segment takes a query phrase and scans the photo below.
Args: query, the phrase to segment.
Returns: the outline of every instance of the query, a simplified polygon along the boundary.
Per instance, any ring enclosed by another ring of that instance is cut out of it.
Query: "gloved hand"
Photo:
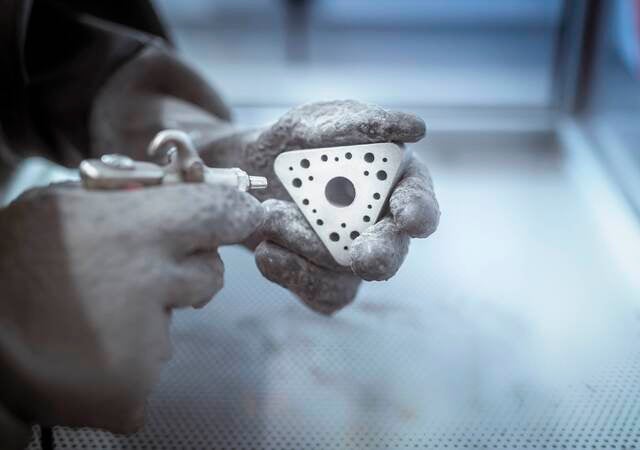
[[[425,123],[414,115],[401,112],[389,111],[373,105],[348,100],[308,104],[291,110],[268,129],[214,142],[204,148],[201,154],[211,164],[235,165],[252,174],[266,176],[269,180],[269,189],[255,194],[265,201],[265,222],[257,239],[263,241],[255,248],[255,256],[258,267],[265,277],[292,291],[307,305],[318,312],[330,314],[352,301],[362,280],[385,280],[396,274],[407,253],[411,237],[425,238],[437,229],[440,212],[427,168],[414,155],[391,195],[388,214],[354,240],[350,248],[351,266],[346,268],[336,263],[286,192],[273,171],[274,160],[282,151],[384,142],[416,142],[425,135]]]
[[[224,268],[216,247],[244,241],[262,222],[262,207],[256,199],[235,189],[199,184],[183,184],[128,191],[85,191],[75,186],[55,186],[26,193],[0,212],[0,287],[0,368],[0,401],[19,417],[42,423],[101,427],[117,432],[131,432],[142,425],[145,400],[164,362],[170,355],[168,328],[172,308],[204,306],[222,287]]]
[[[158,48],[148,48],[113,75],[96,101],[91,120],[93,153],[124,151],[138,159],[144,157],[148,142],[163,128],[177,128],[190,133],[205,162],[213,167],[239,167],[251,174],[269,177],[269,190],[254,194],[261,200],[273,199],[265,202],[266,220],[262,235],[252,237],[258,267],[265,276],[295,293],[311,308],[322,313],[331,313],[346,305],[354,298],[361,280],[384,280],[394,275],[404,260],[411,237],[427,237],[436,230],[439,219],[439,209],[428,170],[415,156],[408,166],[390,198],[390,213],[355,240],[350,248],[352,262],[350,269],[337,265],[295,206],[273,172],[273,162],[280,152],[291,150],[395,141],[409,143],[419,141],[425,134],[425,123],[415,115],[385,110],[376,106],[348,100],[308,104],[291,110],[267,130],[249,131],[238,130],[230,123],[228,111],[214,91],[170,51]]]

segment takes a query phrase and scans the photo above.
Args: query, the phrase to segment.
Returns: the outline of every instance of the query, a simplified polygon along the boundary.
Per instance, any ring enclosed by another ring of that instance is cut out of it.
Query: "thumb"
[[[259,201],[249,194],[232,187],[199,183],[182,183],[180,184],[151,187],[130,191],[88,191],[78,187],[47,189],[49,193],[55,192],[66,209],[85,215],[92,213],[98,217],[102,217],[101,225],[108,225],[110,229],[132,242],[134,238],[142,238],[146,241],[164,247],[168,247],[180,253],[187,253],[201,249],[212,249],[221,245],[241,243],[263,223],[263,208]]]
[[[172,249],[180,253],[187,253],[200,249],[212,249],[221,245],[241,243],[263,223],[263,209],[259,201],[250,195],[231,187],[201,183],[183,183],[181,184],[150,187],[132,191],[86,191],[82,189],[67,189],[65,197],[78,196],[87,201],[92,208],[103,208],[112,217],[118,217],[117,224],[118,232],[126,236],[142,236],[158,245]]]
[[[209,185],[201,183],[188,183],[164,188],[165,192],[158,192],[163,189],[145,189],[161,197],[154,218],[160,226],[159,230],[162,235],[181,247],[197,248],[202,247],[208,248],[240,243],[253,233],[263,222],[263,208],[259,201],[249,194],[232,187]]]

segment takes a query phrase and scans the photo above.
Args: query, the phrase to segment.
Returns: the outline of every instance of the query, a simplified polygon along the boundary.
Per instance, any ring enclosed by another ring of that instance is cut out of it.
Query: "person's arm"
[[[111,76],[100,90],[94,102],[90,118],[91,154],[95,156],[107,153],[123,153],[141,160],[147,159],[147,147],[157,132],[166,129],[178,129],[189,134],[197,148],[202,149],[212,142],[219,142],[237,137],[240,133],[230,121],[230,111],[217,93],[205,79],[180,59],[173,49],[160,44],[147,46]],[[223,161],[215,160],[215,165],[224,166]]]
[[[28,191],[0,211],[0,287],[0,448],[7,449],[11,438],[19,444],[26,424],[100,427],[119,433],[133,432],[142,425],[145,402],[170,354],[169,328],[171,312],[175,308],[202,307],[223,287],[224,266],[217,247],[240,243],[261,224],[263,213],[260,203],[250,195],[233,188],[197,183],[183,183],[128,191],[88,191],[74,184],[56,185]]]
[[[0,126],[14,159],[37,154],[68,166],[76,166],[82,159],[105,152],[137,153],[127,145],[117,145],[128,138],[134,128],[150,125],[149,134],[165,126],[162,118],[166,115],[176,117],[184,112],[185,108],[205,112],[210,129],[212,121],[229,121],[229,111],[215,91],[200,77],[175,57],[173,47],[161,23],[148,0],[102,2],[97,0],[41,0],[34,2],[8,0],[0,5],[0,43],[2,54],[0,62],[6,61],[8,70],[0,71],[0,84],[5,88],[0,99]],[[135,73],[129,91],[118,89],[115,95],[105,94],[105,85],[111,85],[123,73],[130,72],[133,66]],[[134,117],[122,139],[113,136],[120,133],[115,123],[124,116],[128,119]],[[92,127],[93,116],[109,120],[98,120],[99,126]],[[3,157],[3,165],[9,160]]]
[[[173,54],[162,49],[149,48],[117,72],[103,88],[92,116],[93,148],[96,155],[110,151],[127,152],[140,160],[145,158],[147,145],[157,131],[167,128],[177,128],[190,134],[205,163],[215,167],[238,167],[253,175],[268,177],[269,189],[253,194],[264,202],[266,220],[260,231],[245,244],[255,250],[256,263],[264,276],[293,292],[310,308],[320,313],[331,314],[349,304],[355,297],[362,280],[385,280],[396,274],[406,256],[411,238],[425,238],[437,229],[440,214],[428,168],[413,156],[390,198],[389,209],[381,220],[353,241],[350,251],[351,266],[341,266],[336,263],[290,198],[274,173],[273,162],[279,153],[290,150],[383,142],[416,142],[425,136],[425,123],[417,116],[351,100],[313,103],[292,109],[273,125],[260,130],[243,130],[217,116],[212,108],[205,108],[195,101],[209,93],[206,83]]]
[[[390,198],[390,207],[383,218],[354,240],[350,248],[350,266],[340,266],[333,260],[288,196],[273,171],[273,162],[279,153],[290,150],[384,142],[416,142],[425,136],[425,123],[417,116],[351,100],[313,103],[292,109],[273,125],[260,130],[242,130],[231,125],[229,111],[215,91],[164,42],[153,41],[114,71],[101,86],[93,102],[89,117],[90,155],[96,156],[106,153],[125,153],[137,159],[147,159],[147,145],[156,133],[162,129],[173,128],[189,133],[207,165],[217,167],[238,167],[253,175],[261,175],[269,178],[269,189],[254,195],[265,201],[266,221],[261,233],[252,237],[250,246],[256,248],[256,263],[265,277],[291,290],[308,306],[321,313],[332,314],[352,301],[362,280],[386,280],[396,273],[406,256],[411,238],[425,238],[437,229],[440,213],[430,176],[426,167],[414,157],[407,166]]]

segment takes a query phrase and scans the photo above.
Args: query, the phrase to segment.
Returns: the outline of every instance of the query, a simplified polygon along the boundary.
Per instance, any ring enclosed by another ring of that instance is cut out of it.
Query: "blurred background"
[[[289,293],[261,278],[248,252],[231,248],[222,251],[227,269],[225,290],[202,311],[181,311],[174,320],[174,356],[151,402],[146,428],[131,438],[96,431],[56,428],[59,448],[84,448],[97,443],[102,448],[275,448],[640,448],[640,38],[640,0],[305,0],[156,0],[182,55],[222,91],[240,125],[264,125],[291,107],[309,101],[352,98],[417,113],[427,121],[428,137],[412,149],[429,163],[442,209],[441,227],[430,239],[413,242],[405,265],[391,281],[364,284],[354,304],[332,318],[319,317],[303,307]],[[24,179],[45,179],[32,170]]]
[[[427,2],[416,0],[285,1],[251,0],[212,2],[204,1],[184,2],[161,0],[159,4],[172,28],[178,44],[193,62],[204,68],[227,93],[230,103],[240,105],[289,105],[316,100],[353,97],[377,103],[439,107],[445,106],[542,107],[550,103],[555,38],[561,14],[561,1],[514,0],[493,2],[436,0]]]

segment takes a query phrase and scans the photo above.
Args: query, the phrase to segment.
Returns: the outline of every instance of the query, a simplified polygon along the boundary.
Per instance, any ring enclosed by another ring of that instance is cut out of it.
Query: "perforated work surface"
[[[364,284],[355,304],[331,319],[307,311],[290,294],[260,278],[250,254],[241,249],[224,249],[228,280],[224,292],[203,310],[177,313],[173,325],[174,355],[149,403],[147,428],[132,437],[117,437],[103,431],[55,429],[57,448],[153,449],[504,448],[640,448],[640,357],[637,295],[617,271],[581,197],[566,177],[562,158],[554,152],[532,156],[507,152],[482,156],[483,163],[468,164],[467,154],[432,153],[432,166],[444,212],[439,233],[431,240],[414,242],[407,263],[391,282]]]

